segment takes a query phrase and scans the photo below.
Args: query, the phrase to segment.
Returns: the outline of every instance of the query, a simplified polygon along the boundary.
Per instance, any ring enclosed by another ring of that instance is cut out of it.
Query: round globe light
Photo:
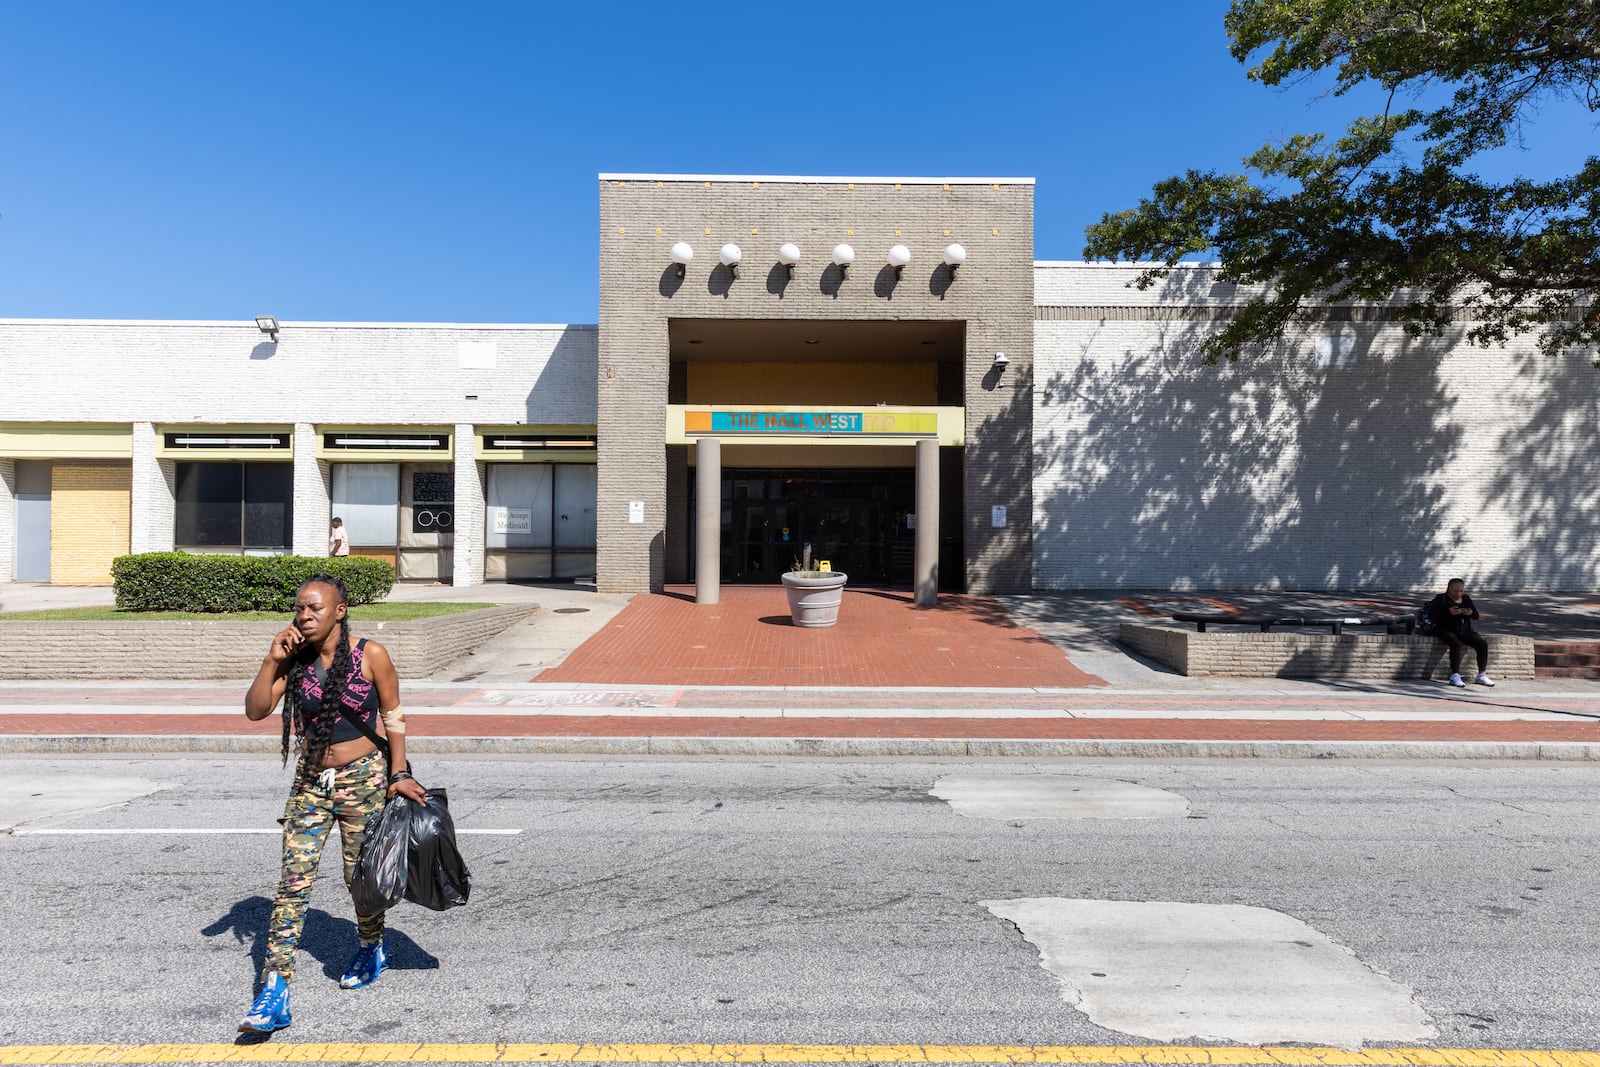
[[[742,255],[740,247],[733,243],[727,243],[722,246],[719,253],[720,262],[724,265],[731,267],[737,266],[740,262]]]
[[[959,267],[965,263],[967,256],[965,247],[958,243],[952,243],[945,248],[943,255],[943,262],[952,267]]]
[[[680,241],[672,245],[671,256],[673,262],[679,264],[687,264],[693,261],[694,251],[690,244]]]
[[[897,244],[891,247],[888,252],[888,261],[890,265],[898,268],[908,265],[911,260],[911,252],[906,246]]]
[[[832,262],[841,267],[847,267],[853,263],[855,256],[855,250],[848,244],[841,243],[835,246],[832,251]]]
[[[799,263],[801,256],[801,250],[793,243],[785,243],[779,246],[777,253],[779,262],[786,266],[793,266]]]

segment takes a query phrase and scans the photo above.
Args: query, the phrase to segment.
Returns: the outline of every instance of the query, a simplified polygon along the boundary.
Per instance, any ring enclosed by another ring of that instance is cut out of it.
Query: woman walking
[[[239,1028],[243,1032],[270,1032],[291,1025],[289,990],[294,974],[294,958],[325,842],[335,821],[339,825],[346,885],[351,881],[367,821],[396,792],[423,804],[425,791],[406,770],[405,739],[397,673],[386,649],[376,642],[350,640],[346,591],[339,579],[317,575],[297,591],[293,624],[277,634],[245,698],[245,713],[251,721],[263,719],[284,699],[282,754],[287,764],[292,737],[298,739],[295,777],[283,818],[284,844],[280,883],[270,918],[261,990]],[[383,946],[384,916],[356,914],[361,946],[339,982],[342,988],[357,988],[374,982],[387,965]],[[387,741],[387,760],[376,742],[380,721]]]

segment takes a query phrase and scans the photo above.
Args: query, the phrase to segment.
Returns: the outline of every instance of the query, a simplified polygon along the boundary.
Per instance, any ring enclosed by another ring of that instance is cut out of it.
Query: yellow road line
[[[1600,1067],[1600,1051],[1394,1048],[1373,1048],[1362,1051],[1308,1047],[1178,1046],[680,1044],[475,1043],[300,1043],[270,1041],[251,1045],[200,1044],[0,1046],[0,1067],[27,1064],[377,1063],[602,1063],[637,1064],[700,1063],[877,1063],[1130,1065],[1135,1064],[1201,1064],[1222,1067]]]

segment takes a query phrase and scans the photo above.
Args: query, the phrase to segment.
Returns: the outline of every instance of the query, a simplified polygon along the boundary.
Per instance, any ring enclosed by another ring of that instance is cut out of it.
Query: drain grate
[[[568,607],[564,608],[553,609],[553,613],[567,614],[584,613],[590,611],[590,609],[579,607]]]

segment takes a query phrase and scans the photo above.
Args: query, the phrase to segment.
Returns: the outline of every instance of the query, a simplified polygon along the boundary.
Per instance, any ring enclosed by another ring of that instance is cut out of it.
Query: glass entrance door
[[[847,572],[853,585],[909,585],[912,532],[908,517],[913,508],[914,491],[913,474],[908,470],[850,471],[757,471],[729,470],[723,480],[723,511],[727,517],[723,532],[722,581],[738,583],[774,583],[802,557],[805,544],[811,543],[813,560],[827,560],[834,570]]]

